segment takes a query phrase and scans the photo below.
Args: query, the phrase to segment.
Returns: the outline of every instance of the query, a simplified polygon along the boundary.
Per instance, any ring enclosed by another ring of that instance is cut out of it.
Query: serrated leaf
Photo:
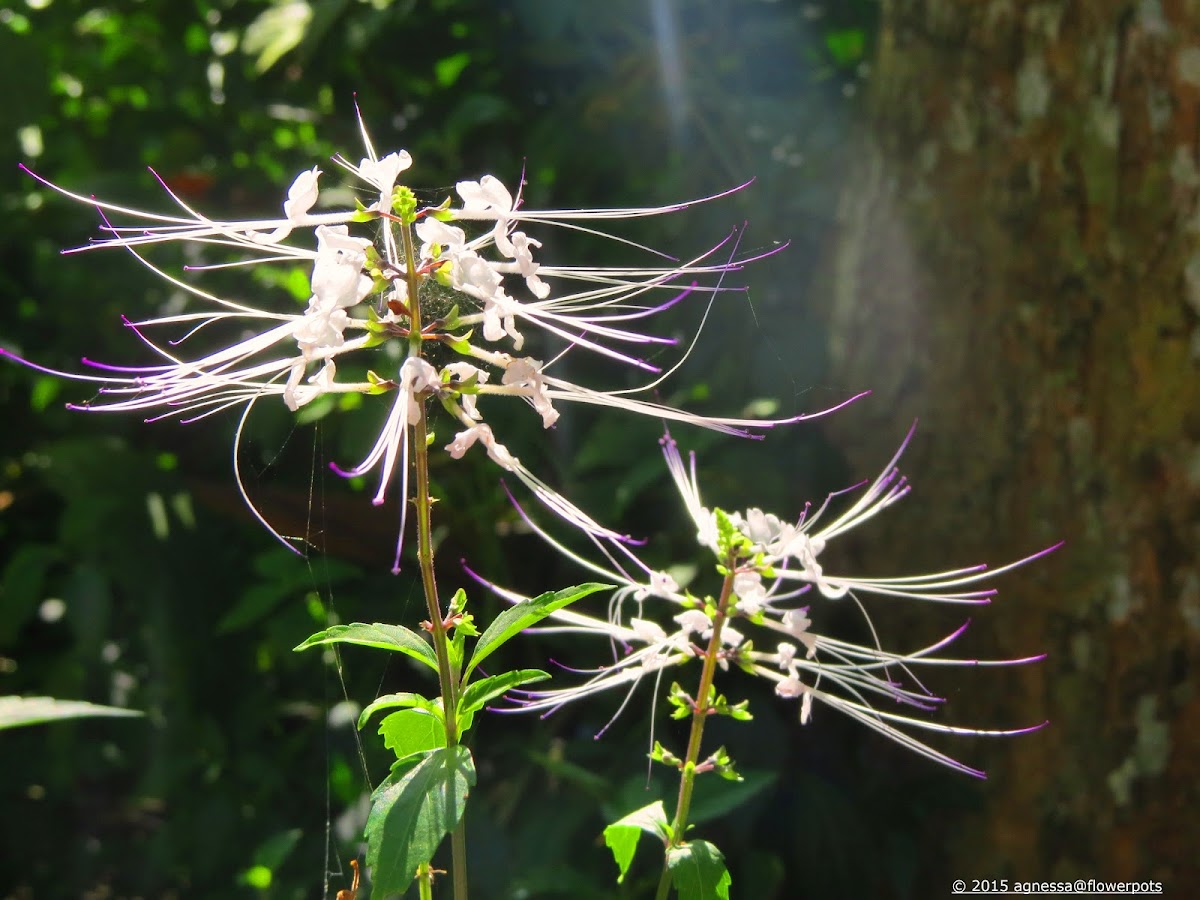
[[[669,850],[667,854],[667,867],[680,900],[728,900],[731,878],[725,866],[721,852],[713,844],[700,840],[695,840]]]
[[[410,692],[399,692],[380,696],[365,708],[360,715],[358,723],[359,731],[365,726],[371,715],[383,709],[408,708],[420,708],[432,713],[435,708],[434,702],[418,694]]]
[[[554,592],[548,592],[509,608],[496,617],[480,637],[464,674],[465,678],[489,655],[517,634],[559,609],[595,592],[611,588],[610,584],[586,583]]]
[[[382,624],[353,623],[348,625],[337,625],[316,633],[293,649],[298,652],[314,646],[337,643],[348,643],[403,653],[427,665],[436,672],[438,668],[437,658],[431,645],[420,635],[402,626]]]
[[[4,729],[58,720],[85,717],[138,717],[143,715],[142,711],[94,704],[82,701],[60,700],[48,697],[2,696],[0,700],[0,729]]]
[[[440,748],[431,751],[422,761],[403,772],[398,779],[381,787],[373,796],[365,834],[368,844],[367,861],[374,882],[372,896],[384,897],[404,892],[415,878],[417,867],[430,861],[446,834],[455,828],[462,816],[470,788],[475,782],[475,772],[470,752],[459,744],[452,749]]]
[[[394,752],[398,760],[444,746],[446,742],[444,726],[439,718],[425,711],[413,709],[407,709],[390,714],[381,721],[379,734],[384,737],[385,746]]]
[[[642,831],[651,834],[665,841],[669,836],[670,828],[662,801],[660,800],[634,811],[606,827],[604,831],[605,842],[613,854],[616,863],[619,869],[618,883],[622,882],[632,862]]]
[[[460,733],[470,727],[463,723],[464,718],[483,708],[488,701],[519,685],[549,679],[551,675],[541,670],[531,669],[512,671],[480,680],[469,685],[463,692],[459,700],[459,713]]]

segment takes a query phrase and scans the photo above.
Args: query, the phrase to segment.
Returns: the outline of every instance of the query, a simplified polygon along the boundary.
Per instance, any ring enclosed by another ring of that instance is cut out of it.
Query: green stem
[[[415,502],[417,521],[418,545],[417,553],[438,668],[444,716],[444,726],[447,750],[453,751],[458,743],[457,719],[458,685],[451,666],[448,637],[438,595],[434,565],[432,534],[427,423],[424,402],[418,402],[419,418],[413,429],[413,452],[416,488]],[[400,229],[404,248],[408,286],[408,306],[410,313],[410,354],[419,356],[422,351],[419,290],[411,228],[405,224]],[[458,823],[451,836],[452,874],[455,900],[468,900],[464,819],[459,814]],[[454,753],[448,754],[448,765],[453,765]]]
[[[432,900],[433,895],[432,890],[432,865],[428,863],[418,866],[418,876],[419,896],[420,900]]]
[[[732,595],[734,566],[729,564],[729,574],[725,576],[712,624],[712,634],[703,658],[701,677],[694,703],[691,726],[686,754],[681,767],[681,780],[675,816],[672,824],[671,837],[666,847],[667,853],[683,844],[693,791],[705,723],[710,713],[709,701],[721,648],[721,633],[728,616],[729,601]],[[656,895],[656,900],[666,900],[670,887],[670,874],[665,860]]]

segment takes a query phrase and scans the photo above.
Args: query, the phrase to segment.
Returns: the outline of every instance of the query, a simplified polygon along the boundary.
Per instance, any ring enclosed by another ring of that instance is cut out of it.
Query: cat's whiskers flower
[[[930,645],[905,653],[886,650],[859,594],[945,603],[988,603],[995,592],[976,585],[1049,553],[1059,544],[1000,568],[971,567],[932,574],[885,579],[828,575],[816,560],[828,543],[904,497],[910,489],[896,469],[899,451],[874,481],[856,486],[864,493],[821,529],[815,526],[831,518],[832,502],[849,492],[837,492],[817,509],[790,523],[758,509],[729,514],[703,507],[694,454],[686,465],[669,433],[661,441],[667,466],[697,533],[697,541],[723,566],[731,533],[742,536],[737,565],[728,570],[729,606],[720,613],[711,598],[701,598],[679,586],[670,576],[645,564],[631,548],[590,536],[607,562],[602,564],[552,536],[513,501],[529,528],[553,548],[615,588],[605,617],[589,616],[575,609],[557,611],[537,631],[595,635],[611,642],[615,661],[590,673],[583,684],[524,692],[513,709],[551,712],[569,703],[616,689],[627,689],[621,710],[645,674],[685,664],[705,653],[698,644],[712,637],[716,615],[723,616],[718,662],[770,680],[778,697],[799,700],[801,723],[812,720],[814,703],[835,709],[927,758],[978,778],[985,774],[928,745],[905,729],[956,735],[1005,736],[1036,730],[1046,723],[1019,729],[976,729],[882,709],[884,702],[926,713],[939,712],[946,700],[926,688],[916,674],[919,668],[980,668],[1018,666],[1039,661],[1043,656],[990,660],[950,657],[942,653],[966,631],[967,622]],[[856,643],[813,631],[813,621],[828,618],[824,603],[854,602],[870,635],[870,643]],[[756,640],[764,631],[778,647],[774,652],[758,648],[742,631]],[[525,599],[470,573],[512,603]],[[790,602],[814,589],[810,606],[796,607]],[[637,601],[636,617],[625,621],[624,604]],[[900,447],[901,453],[912,437],[911,430]]]
[[[258,401],[280,399],[293,412],[327,396],[393,394],[371,447],[355,466],[333,468],[346,477],[379,476],[371,502],[382,504],[399,481],[402,542],[412,430],[423,403],[436,398],[464,427],[445,448],[456,459],[481,442],[490,459],[571,524],[598,539],[618,543],[629,538],[599,524],[530,470],[492,432],[483,407],[492,396],[514,397],[532,406],[546,429],[555,425],[565,404],[604,407],[743,436],[824,413],[767,419],[702,415],[634,396],[652,391],[688,357],[699,330],[668,369],[638,356],[635,348],[677,347],[677,339],[639,330],[644,322],[680,303],[741,290],[725,286],[724,277],[773,252],[738,256],[741,230],[683,262],[607,229],[615,222],[674,213],[729,195],[743,186],[685,203],[612,209],[529,209],[493,175],[458,182],[452,196],[435,205],[420,208],[412,191],[398,182],[414,161],[404,150],[380,156],[362,126],[365,154],[357,163],[338,155],[335,165],[370,188],[369,204],[352,209],[322,209],[321,168],[311,166],[292,179],[279,214],[231,221],[205,215],[154,173],[174,212],[147,211],[75,193],[27,170],[39,183],[100,213],[101,237],[74,252],[119,248],[203,310],[181,309],[127,323],[156,358],[150,365],[112,365],[85,359],[86,373],[56,373],[98,386],[96,398],[80,407],[92,411],[139,412],[151,421],[170,418],[191,422],[241,408],[232,444],[238,453],[250,411]],[[265,263],[310,266],[310,295],[304,309],[243,302],[202,289],[195,277]],[[613,266],[575,265],[538,260],[542,240],[524,231],[553,226],[615,243],[652,261]],[[555,365],[567,353],[582,350],[653,374],[654,381],[630,388],[599,390],[565,379]],[[172,273],[148,257],[169,244],[185,249],[187,277]],[[555,345],[553,359],[522,352],[528,331],[537,331]],[[362,372],[388,342],[399,342],[401,351],[387,362],[393,373]],[[437,342],[463,362],[428,361],[426,348]],[[419,258],[407,259],[402,231],[411,228]],[[213,349],[188,352],[207,340],[227,341]],[[418,308],[422,334],[409,333]],[[235,457],[239,492],[249,498]],[[225,258],[198,259],[196,254],[216,252]],[[293,550],[296,541],[270,531]],[[32,365],[15,352],[4,351],[16,361]]]

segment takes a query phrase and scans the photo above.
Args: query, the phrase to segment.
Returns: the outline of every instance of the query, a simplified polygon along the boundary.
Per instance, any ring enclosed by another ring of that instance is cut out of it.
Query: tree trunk
[[[873,387],[876,395],[828,424],[859,474],[869,474],[914,417],[922,423],[902,466],[917,484],[907,510],[881,519],[868,538],[879,574],[1017,558],[1065,537],[1064,550],[1001,582],[1001,600],[975,617],[973,652],[1015,657],[1046,650],[1046,662],[1003,675],[1004,695],[974,693],[995,671],[968,679],[948,709],[982,727],[1051,720],[1037,735],[967,746],[969,760],[989,767],[985,810],[954,826],[944,870],[928,878],[1158,879],[1168,894],[1200,885],[1200,562],[1200,205],[1200,3],[1181,0],[1034,2],[1027,0],[886,0],[857,175],[847,184],[828,272],[831,380],[845,388]]]

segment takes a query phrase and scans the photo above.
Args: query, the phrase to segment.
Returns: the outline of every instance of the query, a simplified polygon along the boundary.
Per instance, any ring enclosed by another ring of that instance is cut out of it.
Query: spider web
[[[338,702],[352,703],[346,684],[343,659],[339,645],[331,644],[327,648],[332,657],[332,664],[324,667],[323,689],[324,729],[325,819],[324,827],[325,845],[322,880],[322,897],[330,897],[331,878],[347,878],[334,833],[333,784],[334,725],[330,720],[329,713]],[[324,534],[326,529],[326,491],[328,467],[324,463],[323,431],[319,423],[313,429],[313,443],[311,448],[307,513],[304,534],[306,547],[314,547],[311,538],[316,534]],[[308,551],[304,557],[314,591],[324,610],[326,628],[340,622],[332,583],[323,553],[314,560],[314,552]],[[357,727],[351,728],[365,790],[369,793],[373,788],[361,736]],[[340,691],[340,699],[335,691]]]

